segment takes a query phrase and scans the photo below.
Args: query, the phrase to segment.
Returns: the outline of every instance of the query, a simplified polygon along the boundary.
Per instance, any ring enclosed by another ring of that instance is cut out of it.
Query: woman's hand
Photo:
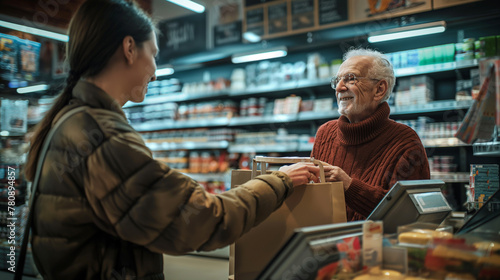
[[[283,166],[278,170],[285,173],[292,179],[294,187],[306,184],[311,181],[315,182],[319,182],[319,167],[310,162],[302,162],[290,165]]]
[[[348,189],[352,181],[352,179],[344,170],[337,166],[333,166],[328,164],[329,163],[322,162],[324,169],[325,174],[325,178],[327,182],[332,182],[341,181],[343,182],[344,190]]]

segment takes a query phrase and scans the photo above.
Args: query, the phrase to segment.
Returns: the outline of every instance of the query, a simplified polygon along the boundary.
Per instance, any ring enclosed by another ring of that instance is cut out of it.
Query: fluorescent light
[[[205,7],[202,5],[198,3],[188,0],[166,0],[168,1],[175,4],[183,7],[197,13],[202,13],[205,11]]]
[[[248,41],[254,43],[261,41],[261,37],[252,32],[244,32],[243,34],[243,38]]]
[[[233,63],[242,63],[261,60],[277,58],[286,56],[287,54],[287,48],[285,47],[280,47],[276,48],[268,49],[263,50],[238,54],[233,55],[231,59]]]
[[[18,24],[4,21],[0,19],[0,26],[3,27],[15,30],[40,36],[65,42],[68,42],[68,36],[63,34],[53,32],[36,28]]]
[[[10,135],[9,131],[1,131],[0,134],[0,136],[9,136]]]
[[[155,73],[157,77],[162,76],[172,75],[174,73],[174,69],[169,67],[165,67],[167,68],[157,69]]]
[[[44,91],[48,89],[48,85],[44,84],[40,84],[40,85],[29,86],[27,87],[17,88],[17,92],[20,94],[29,93],[33,92]]]
[[[370,33],[368,39],[369,43],[374,43],[393,40],[406,38],[426,35],[440,33],[444,32],[446,29],[446,22],[444,21],[407,26]]]

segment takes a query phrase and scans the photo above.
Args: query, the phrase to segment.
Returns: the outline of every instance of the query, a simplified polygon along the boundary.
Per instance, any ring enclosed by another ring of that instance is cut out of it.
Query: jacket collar
[[[356,145],[364,143],[372,140],[380,134],[386,127],[390,122],[389,116],[390,112],[390,108],[387,102],[383,102],[370,117],[360,122],[356,123],[350,123],[346,116],[341,116],[338,121],[340,141],[344,144],[349,145]]]
[[[104,91],[100,88],[93,84],[83,80],[79,80],[75,86],[72,93],[73,97],[83,102],[84,104],[93,108],[98,108],[110,110],[120,114],[125,118],[126,118],[125,114],[122,109],[119,103]]]

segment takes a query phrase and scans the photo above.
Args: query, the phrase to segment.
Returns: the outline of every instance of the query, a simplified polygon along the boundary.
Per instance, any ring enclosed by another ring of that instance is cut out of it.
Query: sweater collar
[[[83,80],[79,80],[75,86],[72,93],[73,97],[82,101],[87,105],[94,108],[100,108],[110,110],[118,113],[126,118],[126,117],[119,103],[104,91],[100,88],[93,84]]]
[[[372,140],[380,134],[390,122],[389,117],[390,112],[390,108],[387,102],[383,102],[370,117],[360,122],[356,123],[350,123],[346,116],[341,116],[338,121],[340,141],[344,144],[349,145],[356,145],[364,143]]]

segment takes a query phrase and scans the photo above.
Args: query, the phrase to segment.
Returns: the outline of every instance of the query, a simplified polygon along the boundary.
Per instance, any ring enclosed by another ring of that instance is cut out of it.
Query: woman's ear
[[[132,36],[126,36],[123,40],[122,44],[124,57],[126,61],[127,65],[131,65],[135,61],[136,53],[136,46],[135,41]]]
[[[376,90],[374,98],[375,100],[380,101],[384,98],[387,92],[388,88],[388,84],[386,80],[381,80],[377,83],[376,88]]]

